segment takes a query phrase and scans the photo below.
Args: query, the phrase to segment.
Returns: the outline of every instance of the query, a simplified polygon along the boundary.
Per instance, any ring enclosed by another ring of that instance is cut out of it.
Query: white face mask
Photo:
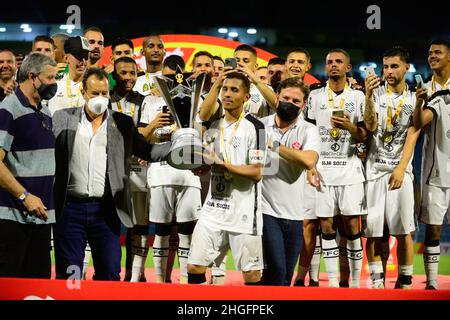
[[[102,114],[106,110],[108,106],[109,100],[107,97],[101,96],[97,96],[93,98],[90,98],[87,105],[90,112],[94,114],[94,115],[98,115]]]

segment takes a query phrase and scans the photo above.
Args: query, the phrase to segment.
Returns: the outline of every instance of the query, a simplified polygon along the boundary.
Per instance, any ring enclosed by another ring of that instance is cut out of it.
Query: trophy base
[[[186,170],[190,170],[198,168],[204,165],[202,154],[204,149],[198,131],[192,128],[181,128],[174,132],[172,136],[172,144],[167,161],[169,165],[177,169]]]

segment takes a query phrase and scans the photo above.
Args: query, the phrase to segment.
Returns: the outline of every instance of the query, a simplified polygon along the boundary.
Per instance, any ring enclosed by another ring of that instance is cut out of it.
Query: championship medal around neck
[[[385,131],[383,135],[382,139],[384,143],[389,144],[393,141],[394,133],[391,131]]]
[[[339,129],[334,127],[329,131],[330,135],[335,141],[339,140],[340,136],[341,138],[341,133]]]

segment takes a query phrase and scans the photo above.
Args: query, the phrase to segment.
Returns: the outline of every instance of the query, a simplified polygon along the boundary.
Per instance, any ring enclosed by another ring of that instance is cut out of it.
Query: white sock
[[[426,274],[427,280],[427,284],[431,284],[432,285],[437,286],[438,274],[438,269],[440,257],[440,245],[436,246],[432,246],[434,247],[426,246],[425,247],[423,257]]]
[[[321,235],[319,234],[317,235],[316,236],[316,243],[314,252],[313,257],[312,257],[310,266],[309,275],[310,279],[317,282],[319,281],[320,263],[322,252],[321,239]]]
[[[353,240],[347,240],[347,252],[351,277],[350,287],[355,288],[360,288],[360,278],[362,266],[363,253],[362,244],[360,236],[358,238]]]
[[[370,277],[372,281],[373,288],[384,288],[384,283],[383,266],[382,261],[376,261],[374,262],[370,262],[368,263],[370,275]]]
[[[83,267],[82,280],[86,280],[87,269],[88,269],[91,258],[92,255],[90,246],[88,242],[86,242],[85,255],[84,254]]]
[[[329,283],[329,287],[339,287],[338,278],[339,253],[339,251],[335,236],[335,234],[333,239],[328,240],[324,239],[328,236],[323,234],[322,237],[322,249],[325,265]]]
[[[222,277],[226,275],[226,256],[222,261],[219,267],[217,267],[214,265],[212,266],[211,271],[211,275],[214,276],[222,276]]]
[[[139,282],[142,274],[145,272],[145,264],[148,253],[149,246],[148,245],[148,235],[138,235],[133,233],[132,236],[131,242],[132,256],[131,254],[132,264],[131,278],[130,282]]]
[[[407,289],[411,288],[412,284],[413,266],[414,265],[399,265],[399,280],[400,288]]]
[[[187,264],[189,253],[192,235],[192,234],[187,235],[178,233],[179,239],[178,255],[180,271],[180,283],[187,283],[187,276],[188,278],[187,269]]]
[[[166,273],[167,266],[167,262],[169,251],[169,241],[170,235],[165,236],[161,236],[155,235],[153,246],[153,251],[154,271],[156,278],[156,282],[164,282]]]

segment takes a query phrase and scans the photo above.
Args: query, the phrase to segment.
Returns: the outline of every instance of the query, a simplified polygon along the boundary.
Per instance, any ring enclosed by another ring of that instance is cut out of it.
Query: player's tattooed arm
[[[364,122],[366,127],[368,131],[374,132],[377,128],[378,121],[373,99],[373,90],[378,87],[379,87],[380,83],[380,79],[374,75],[370,75],[366,78],[365,82],[366,94],[365,103]]]

